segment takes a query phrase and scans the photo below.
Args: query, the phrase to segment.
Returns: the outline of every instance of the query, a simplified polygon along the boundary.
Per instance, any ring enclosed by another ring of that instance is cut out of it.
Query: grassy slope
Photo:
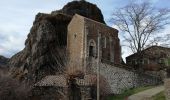
[[[166,100],[165,96],[163,91],[161,92],[151,98],[154,100]]]
[[[123,93],[118,95],[108,97],[107,100],[126,100],[124,99],[131,95],[148,89],[155,87],[153,86],[148,86],[146,87],[140,87],[127,90]]]

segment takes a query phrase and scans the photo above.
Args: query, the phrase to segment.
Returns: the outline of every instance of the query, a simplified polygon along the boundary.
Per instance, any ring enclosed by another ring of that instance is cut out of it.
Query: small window
[[[104,48],[106,48],[107,44],[107,38],[105,36],[104,41]]]
[[[160,58],[162,59],[159,59],[158,63],[161,64],[165,64],[165,62],[164,58]]]
[[[102,37],[102,41],[101,39],[102,43],[102,47],[105,48],[106,48],[107,42],[107,38],[106,37]]]
[[[74,38],[78,37],[77,36],[77,34],[74,34]]]
[[[94,47],[92,46],[90,46],[89,49],[89,56],[92,57],[94,56],[94,52],[93,51]]]
[[[137,65],[137,61],[134,59],[133,61],[132,59],[132,64],[135,65]]]
[[[141,60],[140,58],[139,63],[139,64],[143,64],[144,63],[142,58]]]
[[[92,38],[89,42],[89,54],[87,54],[91,57],[95,57],[96,55],[96,44],[94,40]]]
[[[110,53],[108,53],[107,58],[107,60],[110,60]]]
[[[85,31],[87,36],[90,32],[89,31],[89,30],[90,29],[86,26]]]
[[[113,42],[113,41],[112,37],[109,37],[109,41],[112,42]]]
[[[144,59],[143,62],[145,64],[149,64],[149,60],[148,59]]]

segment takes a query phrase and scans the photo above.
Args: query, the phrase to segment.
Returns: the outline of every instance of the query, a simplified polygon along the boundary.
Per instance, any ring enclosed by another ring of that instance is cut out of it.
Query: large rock
[[[35,82],[48,75],[53,75],[59,73],[63,73],[65,69],[65,67],[67,60],[66,52],[67,40],[67,27],[72,18],[72,16],[76,13],[100,22],[105,23],[103,19],[103,16],[99,8],[95,5],[85,1],[73,1],[64,6],[61,10],[54,11],[50,14],[48,14],[38,13],[36,17],[27,39],[26,40],[24,49],[15,55],[10,59],[9,66],[11,66],[12,67],[10,71],[14,77],[25,80],[29,80],[34,83]]]
[[[64,71],[64,64],[65,54],[67,34],[67,26],[71,19],[71,17],[62,14],[52,15],[43,14],[39,13],[36,17],[36,19],[32,28],[25,43],[25,48],[20,52],[15,55],[10,59],[9,66],[12,66],[11,71],[14,76],[20,79],[22,78],[26,78],[34,82],[35,82],[43,77],[47,75],[52,75]]]
[[[86,0],[82,0],[80,1],[74,1],[70,2],[66,5],[63,7],[63,9],[57,11],[53,11],[52,14],[62,13],[73,16],[75,13],[76,13],[85,17],[87,17],[96,21],[103,23],[105,23],[104,20],[101,10],[94,4],[92,4],[88,2],[84,1]]]

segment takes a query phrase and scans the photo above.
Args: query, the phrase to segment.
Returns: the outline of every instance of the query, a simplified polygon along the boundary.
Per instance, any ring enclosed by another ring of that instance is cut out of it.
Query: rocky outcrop
[[[63,9],[57,11],[53,11],[51,14],[47,14],[39,13],[36,17],[32,27],[25,42],[25,48],[10,59],[9,66],[11,66],[10,70],[12,75],[17,78],[25,80],[28,80],[33,83],[48,75],[53,75],[55,74],[64,72],[65,68],[65,65],[67,61],[66,49],[67,43],[67,26],[71,20],[73,15],[76,13],[100,22],[105,23],[103,19],[103,16],[100,10],[96,5],[89,3],[85,1],[73,1],[64,6]]]
[[[83,0],[79,1],[76,1],[70,2],[66,5],[63,7],[63,9],[57,11],[53,11],[52,14],[62,13],[73,16],[75,13],[76,13],[85,17],[87,17],[96,21],[103,23],[105,23],[104,20],[101,10],[94,4],[92,4]]]
[[[25,47],[24,50],[12,57],[9,64],[14,67],[11,70],[13,75],[19,78],[26,78],[34,81],[38,80],[47,75],[52,75],[57,73],[58,72],[62,72],[64,68],[64,62],[66,44],[66,40],[67,26],[69,22],[72,18],[61,14],[53,15],[48,15],[39,13],[36,17],[36,19],[32,28],[25,43]]]

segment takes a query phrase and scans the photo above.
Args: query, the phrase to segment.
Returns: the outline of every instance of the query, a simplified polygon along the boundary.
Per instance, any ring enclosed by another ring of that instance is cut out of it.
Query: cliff
[[[72,18],[73,15],[77,13],[81,15],[92,19],[100,22],[105,23],[103,17],[103,16],[99,8],[95,5],[85,1],[73,1],[71,2],[70,2],[66,5],[60,10],[54,11],[50,14],[39,13],[37,14],[34,22],[25,42],[25,48],[21,51],[12,57],[9,62],[10,70],[13,76],[21,80],[26,80],[33,83],[48,75],[52,75],[60,73],[63,73],[65,70],[65,66],[67,62],[66,48],[67,44],[67,27]]]

